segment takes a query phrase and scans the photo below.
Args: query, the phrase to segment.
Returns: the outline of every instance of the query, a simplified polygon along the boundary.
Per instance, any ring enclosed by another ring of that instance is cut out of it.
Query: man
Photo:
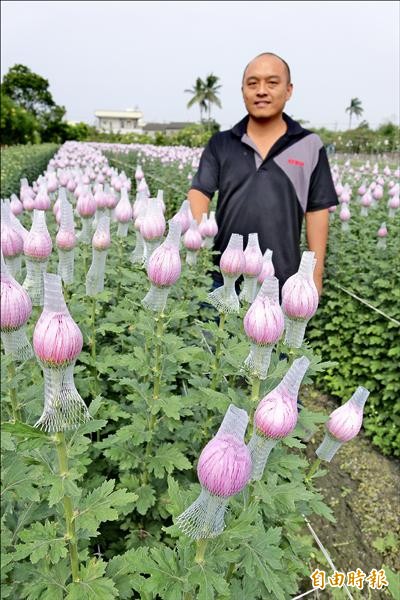
[[[188,195],[193,216],[199,223],[203,213],[208,211],[210,200],[218,189],[216,215],[219,231],[214,242],[214,249],[222,253],[225,249],[232,233],[242,234],[246,244],[248,234],[257,231],[262,252],[269,248],[273,251],[273,263],[281,287],[288,277],[297,271],[300,261],[300,240],[302,221],[305,216],[308,249],[315,252],[316,262],[314,278],[317,289],[321,293],[329,221],[328,208],[338,203],[325,150],[319,137],[302,127],[283,112],[286,103],[291,97],[293,88],[289,67],[285,61],[273,53],[262,53],[248,64],[243,74],[242,93],[248,115],[230,130],[216,133],[210,140],[202,154],[199,167]],[[214,286],[222,285],[221,275],[214,273]]]

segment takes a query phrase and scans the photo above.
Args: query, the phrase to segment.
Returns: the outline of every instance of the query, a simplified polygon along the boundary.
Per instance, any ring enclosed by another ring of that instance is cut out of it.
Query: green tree
[[[213,103],[220,108],[222,107],[221,103],[217,95],[221,85],[217,85],[220,78],[211,73],[206,78],[204,85],[204,96],[207,106],[208,117],[208,121],[211,121],[211,110]]]
[[[55,102],[49,90],[49,84],[48,80],[33,72],[26,65],[17,64],[10,68],[4,76],[1,88],[1,93],[11,99],[19,108],[23,109],[37,120],[41,137],[44,141],[55,141],[59,142],[64,141],[67,129],[67,125],[62,121],[66,111],[63,106],[58,106]]]
[[[351,125],[352,117],[354,114],[356,117],[360,117],[364,111],[361,101],[357,98],[352,98],[350,102],[350,105],[344,110],[349,113],[349,129],[351,129]]]
[[[1,99],[0,133],[2,145],[10,145],[32,143],[38,143],[41,141],[39,131],[39,124],[37,120],[32,114],[22,107],[18,106],[13,100],[6,95],[2,93]]]
[[[203,114],[207,109],[206,93],[205,84],[203,80],[199,76],[196,80],[195,84],[192,89],[186,89],[184,93],[188,93],[192,94],[192,97],[187,104],[187,108],[191,108],[194,104],[199,104],[200,112],[200,122],[204,121],[203,120]]]

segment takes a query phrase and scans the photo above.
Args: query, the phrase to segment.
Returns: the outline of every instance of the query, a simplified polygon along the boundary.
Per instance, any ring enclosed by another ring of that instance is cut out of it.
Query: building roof
[[[174,129],[179,130],[189,126],[196,124],[192,122],[171,122],[169,123],[148,123],[142,127],[144,131],[159,131],[172,130]]]
[[[99,118],[140,118],[144,115],[141,111],[137,110],[114,111],[108,110],[95,110],[95,116]]]

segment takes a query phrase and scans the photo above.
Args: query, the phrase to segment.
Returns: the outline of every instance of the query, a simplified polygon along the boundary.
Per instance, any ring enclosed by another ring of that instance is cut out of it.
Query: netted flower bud
[[[186,256],[186,263],[190,265],[195,265],[197,261],[197,257],[198,253],[201,248],[203,240],[201,235],[198,229],[198,225],[195,219],[191,219],[190,227],[189,228],[183,237],[183,243],[187,251]]]
[[[268,276],[265,280],[256,298],[244,317],[244,327],[246,334],[252,342],[250,353],[246,359],[244,364],[251,374],[261,379],[265,379],[267,376],[271,355],[273,347],[283,335],[284,327],[284,316],[281,308],[279,304],[279,283],[277,278]]]
[[[37,210],[41,210],[45,211],[49,209],[51,204],[46,185],[42,184],[43,185],[40,185],[38,194],[36,195],[34,208]]]
[[[10,208],[12,212],[15,216],[22,214],[23,210],[23,204],[15,194],[12,194],[11,197],[10,204]]]
[[[251,233],[248,237],[248,242],[244,252],[245,262],[245,266],[243,271],[244,279],[244,284],[239,296],[240,300],[249,302],[249,303],[253,302],[257,292],[257,279],[261,272],[263,264],[263,256],[259,245],[257,233]]]
[[[110,217],[103,214],[100,218],[95,232],[93,236],[92,245],[92,262],[86,277],[86,294],[90,296],[94,296],[104,290],[105,265],[106,263],[107,251],[111,244],[110,229]]]
[[[178,221],[181,227],[181,235],[184,235],[188,230],[190,226],[191,220],[192,218],[190,210],[189,201],[185,200],[182,204],[177,213],[173,216],[172,221]]]
[[[16,217],[12,214],[9,202],[1,202],[1,248],[5,262],[9,270],[10,274],[15,278],[21,270],[21,259],[23,251],[23,246],[24,242],[20,232],[13,226],[13,222],[17,221]]]
[[[69,284],[73,283],[74,277],[74,249],[77,241],[76,238],[74,226],[73,211],[71,204],[68,202],[64,188],[60,188],[60,228],[56,237],[56,243],[58,250],[59,261],[58,268],[58,272],[65,284]]]
[[[297,398],[299,389],[310,362],[305,356],[295,360],[278,386],[264,397],[259,403],[255,413],[253,434],[248,446],[252,460],[252,479],[257,480],[261,479],[267,461],[272,448],[283,438],[290,434],[296,426],[298,417]]]
[[[341,222],[341,227],[342,231],[349,231],[349,221],[351,217],[351,214],[347,204],[342,204],[340,209],[339,218]]]
[[[32,304],[28,295],[21,285],[16,281],[9,272],[1,252],[1,311],[0,315],[1,327],[1,337],[5,353],[12,356],[13,360],[17,362],[23,362],[33,355],[32,348],[26,336],[25,326],[32,312]]]
[[[81,423],[90,419],[87,409],[75,386],[73,378],[73,370],[76,359],[81,351],[83,343],[83,338],[79,328],[73,320],[66,306],[62,293],[61,278],[57,275],[45,273],[44,277],[45,295],[43,311],[36,325],[33,336],[33,346],[39,362],[44,372],[45,386],[45,400],[43,413],[35,426],[50,432],[57,432],[76,427]]]
[[[52,241],[48,231],[46,223],[45,212],[40,210],[34,210],[32,226],[30,231],[24,241],[24,252],[26,259],[27,272],[23,287],[28,293],[34,306],[41,306],[43,303],[43,275],[46,271],[47,265],[52,249]]]
[[[129,224],[132,219],[133,213],[126,188],[121,188],[121,196],[119,201],[114,211],[114,216],[118,222],[118,226],[117,235],[121,237],[126,237],[127,235]]]
[[[76,208],[81,218],[82,229],[79,235],[79,240],[85,244],[90,244],[92,235],[92,225],[94,216],[97,208],[95,199],[88,186],[85,186],[78,197]]]
[[[220,269],[222,273],[224,284],[209,294],[208,295],[209,302],[219,311],[223,313],[227,313],[238,312],[240,307],[238,295],[236,294],[235,283],[238,278],[243,272],[245,265],[245,259],[243,249],[243,235],[232,233],[227,247],[223,253],[220,260]]]
[[[282,287],[282,308],[286,318],[286,330],[285,343],[290,347],[299,348],[303,341],[307,323],[317,310],[319,298],[317,289],[313,279],[313,273],[315,265],[314,252],[303,252],[298,272],[289,278]]]
[[[148,261],[147,272],[151,285],[150,290],[142,301],[142,303],[145,307],[157,312],[161,312],[164,310],[169,292],[169,288],[178,280],[181,272],[181,262],[179,252],[179,246],[181,231],[179,223],[171,220],[169,223],[169,231],[165,240],[152,254]]]
[[[146,248],[146,260],[148,261],[152,253],[160,244],[165,231],[166,225],[164,216],[160,208],[154,200],[149,200],[147,204],[146,211],[140,221],[140,232],[143,238]]]
[[[258,277],[258,284],[262,285],[266,277],[273,277],[275,274],[275,269],[272,260],[273,250],[267,249],[263,256],[263,262],[261,271]]]
[[[196,501],[177,518],[176,523],[183,532],[193,539],[201,539],[215,537],[221,533],[225,527],[224,516],[229,498],[243,490],[249,480],[251,469],[251,463],[250,454],[244,442],[244,435],[248,422],[248,417],[247,413],[231,404],[216,435],[204,448],[199,459],[197,471],[202,490]]]
[[[363,409],[370,392],[365,388],[360,386],[346,403],[332,412],[326,424],[326,431],[324,439],[316,451],[317,457],[329,463],[342,445],[357,436],[361,428],[363,417]]]

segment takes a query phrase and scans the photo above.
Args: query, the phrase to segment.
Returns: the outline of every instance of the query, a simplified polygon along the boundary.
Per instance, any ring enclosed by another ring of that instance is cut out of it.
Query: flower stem
[[[14,361],[10,360],[9,364],[7,366],[9,385],[10,398],[12,410],[13,417],[14,421],[21,421],[21,414],[19,406],[15,386],[14,388],[15,382],[15,378],[16,374]]]
[[[199,564],[203,564],[205,562],[204,557],[205,551],[208,543],[208,539],[201,539],[196,542],[196,544],[197,548],[195,558],[195,562]]]
[[[161,378],[162,368],[161,370],[162,352],[162,341],[164,330],[164,315],[162,312],[156,319],[156,336],[154,358],[154,364],[153,371],[154,375],[153,382],[152,405],[156,403],[159,398],[160,392]],[[152,414],[150,418],[148,431],[152,433],[157,421],[156,414]],[[152,439],[150,439],[146,446],[145,455],[145,460],[149,457],[152,447]],[[142,483],[146,485],[148,478],[147,467],[145,466],[142,477]]]
[[[118,254],[118,260],[117,269],[118,279],[116,295],[116,301],[118,302],[120,294],[121,285],[122,273],[122,265],[123,261],[122,246],[123,242],[121,238],[119,238],[117,242]]]
[[[154,374],[153,387],[153,402],[155,402],[159,397],[161,378],[161,361],[162,339],[164,331],[164,315],[165,314],[161,313],[156,320],[156,330],[155,353],[155,357],[153,370]]]
[[[73,506],[71,496],[64,495],[63,500],[66,523],[66,537],[68,541],[72,575],[73,582],[79,582],[79,561],[75,525],[73,515]],[[68,460],[65,436],[63,432],[58,432],[55,434],[56,442],[56,447],[58,458],[60,478],[64,479],[68,472]]]
[[[214,371],[212,381],[210,386],[212,390],[216,390],[219,376],[218,371],[219,369],[222,350],[221,346],[222,338],[221,334],[222,334],[226,318],[226,313],[220,314],[219,325],[216,343],[215,354],[215,358],[214,363],[212,369]]]
[[[311,479],[314,474],[317,470],[321,462],[321,458],[317,458],[312,465],[305,478],[305,482],[308,483]]]
[[[253,407],[256,402],[258,402],[260,393],[260,387],[261,381],[259,377],[253,375],[252,379],[251,400],[252,405]]]

